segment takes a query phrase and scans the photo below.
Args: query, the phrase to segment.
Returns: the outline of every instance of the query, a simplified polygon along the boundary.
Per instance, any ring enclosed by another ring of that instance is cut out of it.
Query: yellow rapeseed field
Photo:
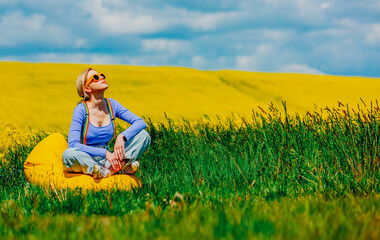
[[[21,130],[38,129],[68,132],[73,109],[80,99],[76,91],[76,79],[79,73],[89,66],[106,75],[109,88],[106,93],[106,97],[114,98],[137,115],[149,118],[154,122],[165,122],[165,114],[175,120],[187,119],[191,121],[199,120],[206,115],[214,119],[217,115],[223,118],[234,114],[250,116],[252,110],[259,111],[259,106],[265,108],[272,102],[281,109],[281,101],[286,101],[290,113],[304,113],[321,109],[327,106],[336,106],[338,101],[354,106],[361,102],[360,97],[368,103],[377,99],[380,92],[380,79],[372,78],[331,76],[323,75],[263,73],[235,71],[202,71],[193,69],[177,67],[153,67],[114,65],[71,64],[0,62],[2,73],[2,78],[5,82],[1,97],[0,123],[4,126],[9,123]]]
[[[380,78],[348,77],[325,75],[291,74],[285,73],[261,73],[234,71],[225,71],[218,71],[213,73],[218,77],[231,86],[239,90],[239,92],[243,93],[258,101],[262,105],[266,106],[269,102],[273,102],[276,106],[280,106],[282,101],[286,101],[288,107],[290,112],[303,114],[309,111],[318,111],[325,108],[326,106],[331,107],[337,106],[339,101],[345,105],[347,104],[352,107],[356,107],[358,103],[363,107],[362,100],[369,105],[371,101],[375,102],[380,96]]]

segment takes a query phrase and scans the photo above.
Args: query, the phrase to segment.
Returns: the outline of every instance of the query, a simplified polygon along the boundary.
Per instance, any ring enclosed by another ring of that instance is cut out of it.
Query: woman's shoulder
[[[82,102],[81,102],[77,104],[74,109],[74,114],[86,114],[86,108],[84,103]]]
[[[110,102],[111,105],[115,112],[122,111],[126,109],[125,106],[122,105],[122,104],[115,100],[111,98],[107,98]]]
[[[119,102],[112,98],[107,98],[112,106],[113,107],[117,107],[121,105]]]
[[[111,98],[105,98],[107,99],[112,103],[110,104],[114,103],[118,103],[115,99]]]

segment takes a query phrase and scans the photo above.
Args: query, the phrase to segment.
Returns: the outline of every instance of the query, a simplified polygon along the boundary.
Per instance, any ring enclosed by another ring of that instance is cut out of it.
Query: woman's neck
[[[91,108],[95,108],[102,109],[104,100],[104,92],[103,92],[99,94],[91,94],[91,96],[90,100],[88,100],[89,105],[90,103]]]

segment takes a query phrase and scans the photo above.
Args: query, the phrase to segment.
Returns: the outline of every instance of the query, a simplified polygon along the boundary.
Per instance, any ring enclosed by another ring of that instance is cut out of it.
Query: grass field
[[[143,187],[129,192],[115,190],[98,192],[38,187],[26,182],[23,172],[23,163],[30,151],[47,133],[34,130],[32,137],[24,138],[5,150],[4,159],[0,164],[0,238],[5,239],[85,239],[89,238],[114,239],[136,238],[141,239],[348,239],[380,239],[380,173],[379,169],[380,111],[378,104],[374,103],[363,110],[342,106],[325,110],[323,114],[317,112],[296,116],[285,114],[273,106],[254,113],[238,122],[234,120],[193,124],[188,121],[179,122],[168,119],[161,123],[148,122],[148,130],[152,138],[152,144],[141,160],[142,166],[137,174],[143,179]]]
[[[27,182],[23,173],[23,163],[32,149],[52,131],[67,134],[73,109],[78,101],[75,85],[77,75],[89,65],[79,64],[41,64],[0,62],[6,89],[1,96],[2,108],[0,117],[0,239],[86,239],[90,238],[115,239],[301,239],[380,239],[380,152],[380,110],[377,100],[380,89],[380,80],[373,78],[348,77],[296,74],[260,73],[233,71],[209,71],[172,67],[149,67],[98,65],[90,66],[106,74],[110,88],[106,93],[140,116],[145,117],[153,143],[141,159],[142,166],[137,174],[143,181],[143,187],[129,192],[117,190],[95,192],[34,186]],[[118,132],[126,126],[118,121]]]

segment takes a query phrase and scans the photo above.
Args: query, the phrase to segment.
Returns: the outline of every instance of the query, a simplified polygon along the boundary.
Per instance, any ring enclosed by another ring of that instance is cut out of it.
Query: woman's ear
[[[84,86],[83,89],[85,92],[90,93],[92,92],[92,89],[87,86]]]

